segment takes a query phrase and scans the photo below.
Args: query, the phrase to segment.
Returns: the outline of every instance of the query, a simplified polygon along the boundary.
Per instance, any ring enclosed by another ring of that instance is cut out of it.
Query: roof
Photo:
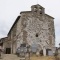
[[[60,47],[57,49],[60,50]]]
[[[2,41],[2,42],[8,38],[9,37],[3,37],[5,38],[1,38],[0,41]]]
[[[16,23],[17,23],[20,18],[20,16],[18,16],[15,21],[8,33],[9,36],[9,34],[13,28]]]
[[[50,16],[49,17],[54,19],[55,18],[47,14],[44,15]]]
[[[44,7],[38,4],[34,5],[30,6],[32,7],[35,6],[39,6],[44,8]]]
[[[20,14],[23,13],[31,13],[33,11],[24,11],[20,12]]]
[[[5,37],[3,38],[0,39],[1,40],[8,38],[9,37]]]

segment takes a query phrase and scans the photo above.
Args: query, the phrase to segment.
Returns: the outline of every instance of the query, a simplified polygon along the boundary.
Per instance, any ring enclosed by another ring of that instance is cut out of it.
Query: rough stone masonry
[[[31,11],[29,11],[21,12],[21,16],[18,22],[17,23],[17,28],[16,35],[18,35],[20,33],[19,37],[21,37],[17,39],[21,41],[20,43],[22,43],[24,40],[24,42],[29,44],[30,45],[34,44],[38,44],[42,50],[45,45],[46,48],[50,47],[48,48],[51,48],[55,46],[55,37],[54,24],[54,19],[53,21],[54,18],[46,14],[45,15],[45,10],[42,6],[38,5],[34,5],[31,7]]]
[[[11,53],[16,53],[16,49],[23,43],[29,44],[30,46],[34,45],[34,44],[38,46],[39,51],[44,49],[44,52],[46,52],[45,49],[52,49],[55,45],[55,37],[54,22],[54,18],[53,17],[48,15],[49,14],[45,14],[45,8],[38,4],[36,5],[32,5],[31,7],[31,11],[24,11],[20,13],[20,14],[14,23],[10,30],[8,34],[8,38],[7,42],[2,43],[5,45],[3,45],[5,49],[6,49],[8,45],[11,49]],[[7,46],[8,41],[10,44],[11,45],[8,44]],[[46,56],[46,53],[45,54]]]

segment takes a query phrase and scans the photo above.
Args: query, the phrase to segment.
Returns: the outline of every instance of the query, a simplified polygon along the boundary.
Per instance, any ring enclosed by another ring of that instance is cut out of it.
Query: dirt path
[[[3,54],[2,59],[0,59],[1,60],[20,60],[20,57],[15,56],[17,55],[9,54]],[[40,56],[38,57],[34,56],[29,58],[32,60],[55,60],[53,56],[49,56],[43,57],[45,56]]]
[[[15,55],[11,54],[5,54],[1,57],[3,58],[1,59],[0,60],[19,60],[21,59]]]

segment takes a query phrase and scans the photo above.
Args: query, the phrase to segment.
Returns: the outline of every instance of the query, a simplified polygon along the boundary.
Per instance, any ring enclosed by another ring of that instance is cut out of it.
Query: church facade
[[[16,53],[16,49],[23,43],[29,44],[30,46],[37,45],[39,50],[39,51],[45,49],[43,48],[47,49],[51,49],[51,51],[54,46],[55,48],[55,35],[54,22],[54,18],[53,17],[48,15],[49,14],[45,14],[45,8],[38,4],[36,5],[31,6],[31,11],[25,11],[21,12],[19,16],[17,18],[13,25],[8,33],[7,38],[4,42],[3,40],[3,46],[5,50],[5,51],[10,50],[12,54],[13,53]],[[6,53],[8,53],[7,51]]]

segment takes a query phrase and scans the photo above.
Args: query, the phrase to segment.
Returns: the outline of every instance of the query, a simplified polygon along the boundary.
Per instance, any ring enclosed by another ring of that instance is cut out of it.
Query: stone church
[[[45,50],[49,49],[52,50],[53,47],[55,47],[55,37],[54,22],[54,18],[51,16],[45,13],[45,8],[38,4],[36,5],[32,5],[31,7],[31,11],[22,11],[15,21],[13,25],[8,33],[7,37],[3,38],[2,37],[3,43],[3,48],[4,48],[6,53],[9,53],[6,51],[10,50],[8,51],[12,51],[10,53],[16,53],[16,49],[23,43],[29,44],[30,46],[37,45],[39,50],[47,49]]]

